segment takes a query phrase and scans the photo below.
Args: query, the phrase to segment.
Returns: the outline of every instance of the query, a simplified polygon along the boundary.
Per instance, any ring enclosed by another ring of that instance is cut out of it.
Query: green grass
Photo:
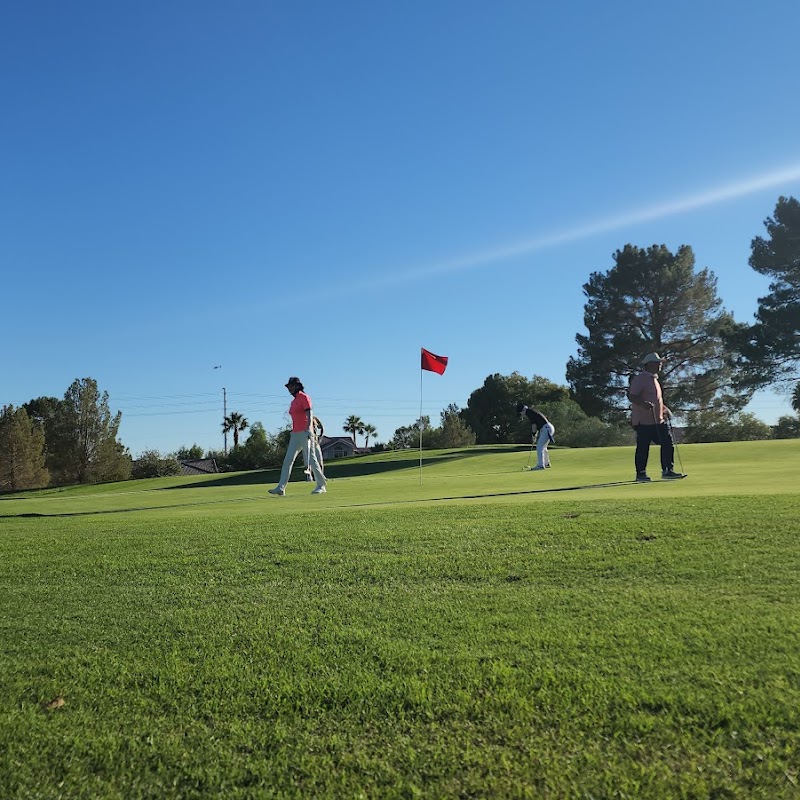
[[[265,495],[275,473],[168,479],[0,497],[0,798],[502,797],[797,798],[800,743],[800,494],[795,487],[800,441],[680,447],[688,480],[630,484],[632,449],[554,451],[552,471],[524,473],[528,450],[496,447],[427,455],[420,486],[417,453],[331,464],[329,494],[311,497],[306,483],[292,483],[285,499]],[[57,710],[41,706],[58,695],[65,701]]]

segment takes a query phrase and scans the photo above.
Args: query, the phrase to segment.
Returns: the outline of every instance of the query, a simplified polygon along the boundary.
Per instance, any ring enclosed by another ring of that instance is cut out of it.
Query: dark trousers
[[[672,470],[674,462],[674,445],[671,432],[665,421],[659,425],[654,424],[650,425],[641,424],[634,427],[637,435],[635,458],[635,465],[637,473],[645,472],[647,467],[650,444],[660,444],[661,463],[662,471]]]

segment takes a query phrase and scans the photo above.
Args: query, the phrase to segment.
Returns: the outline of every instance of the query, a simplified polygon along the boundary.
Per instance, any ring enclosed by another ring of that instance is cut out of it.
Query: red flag
[[[448,362],[448,357],[436,355],[423,348],[421,350],[421,369],[431,371],[441,375],[444,373]]]

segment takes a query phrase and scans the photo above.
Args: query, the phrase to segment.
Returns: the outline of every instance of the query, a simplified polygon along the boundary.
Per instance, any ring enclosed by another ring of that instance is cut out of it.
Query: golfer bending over
[[[521,417],[525,417],[531,422],[533,439],[536,443],[537,457],[537,465],[532,470],[542,470],[550,467],[550,462],[548,445],[554,442],[555,427],[544,414],[521,403],[517,403],[517,411]]]
[[[275,488],[268,490],[271,494],[283,496],[290,476],[291,470],[298,453],[303,452],[307,454],[307,460],[316,480],[316,486],[312,494],[326,493],[326,479],[318,460],[316,450],[312,445],[313,430],[312,425],[313,418],[311,398],[303,391],[304,387],[299,378],[292,376],[285,385],[293,397],[289,408],[289,412],[292,422],[292,429],[286,454],[283,463],[279,483]]]
[[[632,379],[628,392],[628,397],[632,405],[632,414],[631,423],[637,434],[635,457],[636,482],[650,482],[647,471],[650,443],[660,444],[660,453],[662,472],[662,479],[674,479],[683,478],[682,474],[673,471],[674,445],[670,429],[665,420],[672,417],[671,411],[664,405],[661,386],[657,377],[664,360],[656,353],[650,353],[643,358],[643,370]]]

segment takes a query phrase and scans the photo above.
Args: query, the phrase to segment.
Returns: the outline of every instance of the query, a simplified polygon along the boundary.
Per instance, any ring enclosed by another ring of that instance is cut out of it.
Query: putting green
[[[155,479],[12,494],[0,497],[0,517],[69,516],[128,513],[170,515],[229,513],[266,515],[378,506],[464,502],[542,503],[555,499],[579,503],[586,500],[640,498],[647,503],[701,496],[796,493],[800,440],[681,445],[679,464],[689,476],[683,481],[661,481],[657,448],[651,449],[650,472],[654,482],[640,485],[633,481],[633,447],[551,450],[552,469],[541,471],[528,471],[529,449],[516,446],[471,448],[424,452],[421,468],[418,452],[389,453],[328,463],[329,486],[326,495],[311,496],[313,485],[301,480],[303,474],[297,469],[284,497],[273,497],[266,492],[277,480],[278,470]]]

